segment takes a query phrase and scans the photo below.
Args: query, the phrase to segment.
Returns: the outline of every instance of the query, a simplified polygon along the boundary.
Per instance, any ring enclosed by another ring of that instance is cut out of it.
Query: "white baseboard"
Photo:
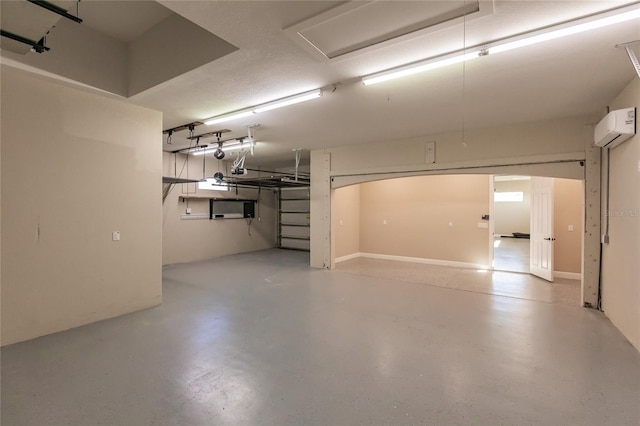
[[[353,259],[361,257],[362,253],[356,252],[358,253],[353,253],[348,255],[342,256],[335,259],[335,263],[338,263]]]
[[[457,267],[461,268],[482,269],[489,269],[489,265],[476,264],[464,262],[435,259],[411,257],[390,255],[367,253],[359,253],[360,257],[385,260],[390,260],[435,265]]]
[[[580,273],[567,272],[559,271],[554,271],[554,277],[567,279],[576,280],[581,280],[582,278],[582,274]]]

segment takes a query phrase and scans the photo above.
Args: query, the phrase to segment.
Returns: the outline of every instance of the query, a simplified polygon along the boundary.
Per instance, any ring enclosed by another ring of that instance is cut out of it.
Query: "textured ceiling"
[[[495,1],[493,14],[376,48],[332,62],[322,61],[291,39],[284,30],[338,6],[341,2],[284,1],[161,1],[162,5],[235,46],[238,50],[131,97],[128,101],[164,112],[164,128],[173,127],[324,86],[326,94],[320,99],[222,124],[234,137],[246,134],[245,124],[260,124],[255,133],[259,143],[252,164],[273,164],[293,158],[292,149],[298,147],[307,149],[398,140],[449,131],[567,117],[602,113],[607,104],[636,75],[624,51],[614,48],[616,44],[640,39],[640,25],[637,20],[517,50],[368,87],[362,85],[358,77],[410,62],[529,31],[617,7],[631,2],[597,1]],[[186,133],[174,135],[173,146],[162,145],[164,150],[172,150],[187,144]],[[195,134],[215,130],[208,126],[199,126]],[[393,1],[394,7],[403,8],[404,1]]]

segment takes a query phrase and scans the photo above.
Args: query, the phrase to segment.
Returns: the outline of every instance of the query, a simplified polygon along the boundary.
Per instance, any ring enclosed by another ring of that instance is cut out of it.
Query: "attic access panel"
[[[467,21],[494,13],[493,0],[455,1],[371,1],[367,2],[351,1],[285,29],[286,33],[309,52],[321,60],[330,61],[356,55],[378,47],[384,46],[445,28],[460,23],[465,18]]]

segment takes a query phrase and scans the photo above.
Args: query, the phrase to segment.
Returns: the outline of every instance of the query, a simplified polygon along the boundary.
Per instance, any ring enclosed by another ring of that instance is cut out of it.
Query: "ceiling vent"
[[[369,50],[444,29],[460,23],[464,18],[468,21],[494,13],[493,1],[476,0],[472,1],[420,1],[406,2],[372,1],[368,2],[350,1],[285,29],[286,34],[317,58],[328,62],[363,53]]]

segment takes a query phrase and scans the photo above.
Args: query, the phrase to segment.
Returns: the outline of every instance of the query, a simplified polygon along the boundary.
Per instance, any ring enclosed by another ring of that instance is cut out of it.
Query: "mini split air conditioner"
[[[604,148],[613,148],[617,146],[634,135],[636,131],[636,112],[635,108],[627,108],[613,111],[612,111],[605,116],[597,125],[594,132],[594,139],[595,145]]]

